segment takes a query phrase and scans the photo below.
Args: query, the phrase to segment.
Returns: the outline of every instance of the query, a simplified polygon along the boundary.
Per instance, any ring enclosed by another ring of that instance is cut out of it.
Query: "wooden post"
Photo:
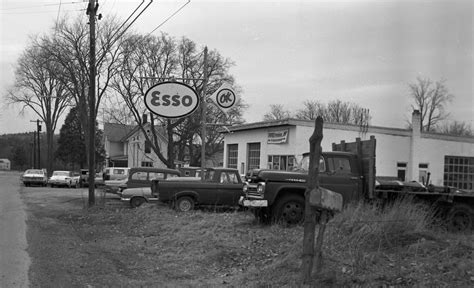
[[[204,170],[206,167],[205,146],[207,134],[206,127],[206,116],[207,108],[206,95],[207,91],[208,73],[208,50],[207,45],[204,49],[204,59],[203,68],[204,80],[201,92],[201,143],[201,181],[205,181],[204,180],[205,175]]]
[[[96,118],[95,111],[96,99],[95,95],[96,79],[96,52],[95,48],[96,44],[95,34],[96,24],[95,20],[98,4],[94,4],[94,0],[89,0],[89,4],[86,12],[89,17],[90,46],[89,55],[89,126],[89,159],[88,168],[89,172],[88,181],[89,185],[88,190],[88,206],[91,207],[95,205],[95,141],[95,124]]]
[[[303,246],[302,265],[301,269],[302,271],[302,281],[304,286],[310,284],[311,276],[313,268],[315,233],[315,227],[317,223],[316,219],[317,215],[317,209],[309,204],[310,192],[315,188],[319,187],[319,180],[318,176],[319,172],[319,162],[321,154],[321,143],[323,136],[323,119],[319,115],[315,121],[315,128],[313,133],[309,140],[310,148],[310,161],[309,166],[307,187],[305,193],[305,209],[304,232]],[[321,244],[322,246],[322,238],[321,240]]]

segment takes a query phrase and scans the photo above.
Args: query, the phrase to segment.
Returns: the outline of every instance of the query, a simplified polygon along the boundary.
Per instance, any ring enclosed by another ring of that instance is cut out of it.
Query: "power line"
[[[171,15],[167,18],[155,28],[149,33],[146,35],[149,36],[151,34],[163,25],[174,16],[178,13],[187,5],[192,1],[190,0],[189,0],[177,10]]]
[[[14,10],[21,9],[35,8],[44,7],[55,6],[59,6],[69,4],[77,4],[84,3],[81,1],[76,1],[78,2],[73,2],[61,3],[61,1],[58,5],[58,3],[44,4],[38,5],[34,5],[19,7],[1,8],[0,11]]]
[[[0,14],[5,15],[17,15],[34,14],[41,14],[54,13],[58,11],[56,10],[45,10],[39,11],[35,10],[37,11],[28,11],[14,12],[0,11]],[[85,9],[70,9],[64,10],[64,9],[61,11],[70,12],[85,11]]]

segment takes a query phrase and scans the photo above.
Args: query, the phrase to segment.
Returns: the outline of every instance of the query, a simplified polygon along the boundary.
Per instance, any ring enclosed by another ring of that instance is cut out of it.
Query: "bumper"
[[[239,205],[246,207],[268,207],[268,201],[266,200],[256,200],[248,199],[243,196],[241,196],[239,200]]]
[[[48,181],[48,184],[52,185],[56,185],[61,186],[59,185],[68,186],[70,182],[65,180],[55,180],[51,181],[52,180]]]

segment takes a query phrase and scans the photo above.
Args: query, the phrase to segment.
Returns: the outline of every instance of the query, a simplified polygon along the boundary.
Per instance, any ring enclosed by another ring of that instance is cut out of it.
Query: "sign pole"
[[[206,125],[206,112],[207,108],[206,97],[206,91],[208,79],[208,54],[208,50],[207,45],[204,49],[204,61],[203,65],[204,69],[204,77],[203,86],[201,92],[201,102],[202,100],[201,107],[201,130],[202,128],[201,137],[201,174],[201,181],[204,181],[204,170],[206,165],[205,150],[206,152],[205,145],[205,140],[207,136]]]

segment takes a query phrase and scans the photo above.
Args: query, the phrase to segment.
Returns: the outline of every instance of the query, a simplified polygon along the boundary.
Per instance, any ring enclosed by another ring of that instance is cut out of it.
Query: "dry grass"
[[[285,287],[294,287],[299,285],[303,231],[302,227],[283,228],[277,225],[263,226],[257,223],[250,212],[216,212],[197,211],[190,213],[177,213],[166,206],[148,205],[135,209],[104,205],[92,209],[62,212],[56,219],[55,223],[43,224],[42,231],[48,234],[48,227],[54,230],[48,239],[54,243],[43,245],[46,252],[53,249],[69,258],[57,257],[55,262],[47,265],[58,265],[68,272],[68,282],[71,286],[114,287]],[[472,265],[472,235],[461,236],[433,230],[430,226],[431,211],[404,200],[382,210],[378,207],[362,203],[351,206],[330,221],[325,236],[323,273],[314,277],[314,282],[327,287],[400,285],[415,286],[469,286],[473,284],[474,271]],[[67,230],[66,240],[56,241],[54,235]],[[41,222],[41,213],[36,221]]]

